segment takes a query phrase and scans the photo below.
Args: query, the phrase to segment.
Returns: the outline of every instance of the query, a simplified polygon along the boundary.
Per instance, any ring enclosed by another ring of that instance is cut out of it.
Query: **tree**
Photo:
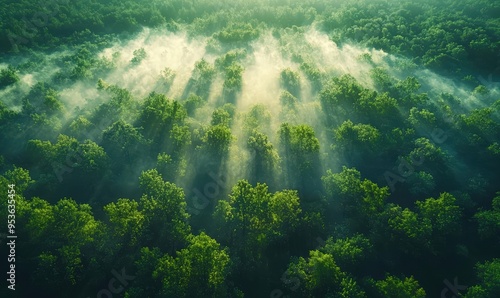
[[[50,228],[54,223],[54,219],[53,206],[46,201],[37,197],[34,197],[29,200],[25,200],[24,198],[18,198],[17,203],[17,210],[20,224],[22,221],[30,241],[34,244],[42,246],[43,243],[50,232]]]
[[[231,122],[231,117],[229,113],[224,109],[222,108],[217,108],[212,114],[211,126],[217,125],[219,124],[224,125],[229,127]]]
[[[243,81],[242,74],[245,68],[240,64],[236,62],[232,62],[229,66],[225,67],[224,72],[223,94],[223,98],[226,103],[235,103],[237,95],[242,89]]]
[[[367,179],[361,180],[361,173],[354,168],[348,168],[344,166],[341,173],[333,173],[330,169],[322,179],[327,196],[327,203],[329,207],[334,213],[336,217],[335,220],[343,221],[347,221],[353,231],[364,232],[378,221],[384,210],[387,198],[389,197],[389,191],[387,187],[381,187]],[[366,222],[370,223],[368,226]]]
[[[131,246],[137,244],[143,232],[145,216],[139,209],[139,203],[133,200],[121,198],[116,203],[112,202],[105,206],[103,208],[109,218],[111,232],[114,237],[118,239],[120,243]]]
[[[406,108],[414,107],[417,106],[421,106],[426,103],[429,99],[426,93],[416,93],[421,87],[421,85],[415,77],[408,77],[405,79],[397,82],[393,90],[392,95],[400,100],[400,105]]]
[[[450,235],[457,235],[461,230],[460,222],[461,216],[461,212],[459,207],[456,203],[455,197],[448,193],[441,193],[437,199],[431,198],[427,199],[424,201],[417,201],[415,204],[423,221],[429,223],[432,227],[433,239],[432,237],[433,243],[439,243],[438,239]]]
[[[408,167],[410,174],[412,171],[410,167],[413,167],[412,165],[417,165],[434,177],[440,178],[436,183],[445,183],[449,173],[448,174],[449,155],[440,147],[426,138],[422,137],[414,140],[414,148],[408,155],[404,157],[400,164],[411,165]]]
[[[289,68],[285,68],[287,69],[282,70],[280,74],[280,82],[283,88],[294,96],[296,97],[300,97],[300,92],[301,88],[300,83],[300,75],[295,71]]]
[[[415,107],[414,107],[410,109],[410,113],[407,121],[414,127],[418,129],[424,129],[429,130],[435,126],[436,122],[436,118],[434,114],[428,110],[426,109],[419,109]]]
[[[228,153],[230,145],[234,138],[229,127],[225,125],[221,124],[216,124],[218,125],[211,126],[206,132],[202,139],[208,151],[217,156],[221,157]]]
[[[49,116],[60,115],[64,110],[64,106],[61,101],[58,92],[54,89],[47,85],[43,83],[39,82],[33,86],[27,96],[23,98],[23,113],[28,114],[45,114]]]
[[[54,215],[53,225],[49,227],[49,230],[53,232],[53,237],[58,240],[50,244],[54,247],[58,247],[67,244],[75,245],[80,247],[86,244],[94,241],[100,226],[100,223],[94,219],[90,205],[86,204],[77,204],[73,199],[62,199],[53,206],[53,217]]]
[[[214,36],[219,40],[226,43],[233,42],[247,42],[256,38],[259,36],[259,31],[253,27],[251,23],[239,22],[231,22],[219,32]]]
[[[110,99],[101,104],[96,108],[94,110],[89,118],[90,122],[100,128],[107,127],[122,119],[136,119],[138,111],[141,111],[139,103],[134,98],[131,92],[124,88],[121,88],[116,85],[109,84],[101,79],[99,79],[97,85],[97,90],[106,95],[106,97],[110,97]]]
[[[145,215],[144,221],[145,233],[142,235],[145,242],[159,247],[173,253],[178,248],[183,246],[190,231],[190,227],[188,223],[189,215],[186,210],[187,206],[185,199],[183,190],[172,183],[164,181],[156,169],[144,171],[139,178],[141,188],[143,189],[143,195],[140,200],[139,205],[139,211]]]
[[[74,138],[62,134],[57,137],[57,142],[53,144],[51,141],[31,140],[28,143],[28,152],[30,157],[37,161],[40,170],[46,173],[44,183],[51,185],[64,181],[62,188],[65,193],[77,198],[90,195],[96,191],[95,186],[107,176],[109,168],[109,159],[104,149],[92,141],[88,140],[82,143]],[[46,186],[40,181],[38,187]],[[86,185],[82,185],[82,180],[86,180]]]
[[[245,57],[247,53],[246,50],[230,50],[222,56],[216,59],[215,61],[215,65],[219,70],[223,70],[227,67],[234,63],[239,61]]]
[[[490,298],[497,297],[500,292],[500,259],[496,258],[491,260],[476,264],[476,270],[477,276],[480,282],[476,285],[469,287],[464,297],[469,298],[477,298],[481,297]]]
[[[186,100],[183,104],[185,109],[186,109],[187,115],[193,117],[196,110],[202,106],[206,103],[201,97],[195,94],[190,94]]]
[[[295,110],[298,103],[298,99],[292,94],[289,92],[285,90],[286,91],[282,91],[280,95],[280,103],[283,109],[288,110]]]
[[[279,163],[279,159],[277,151],[269,141],[267,136],[254,130],[247,141],[247,146],[253,155],[250,161],[251,172],[250,173],[250,180],[252,184],[258,182],[266,182],[273,186],[274,182],[274,174],[277,173]]]
[[[265,249],[274,239],[285,237],[297,227],[299,216],[301,211],[298,194],[294,191],[286,190],[272,194],[268,192],[268,188],[266,184],[258,184],[254,187],[245,180],[241,180],[233,187],[228,200],[220,200],[217,205],[214,216],[217,221],[219,231],[224,238],[235,250],[243,259],[244,263],[260,260]]]
[[[415,197],[422,196],[428,197],[432,193],[436,186],[434,178],[431,174],[423,171],[419,171],[409,176],[407,182],[410,186],[409,192]]]
[[[343,272],[336,263],[332,255],[316,250],[309,251],[309,257],[307,260],[301,257],[290,263],[286,273],[291,278],[285,278],[281,280],[292,289],[299,292],[301,297],[328,297],[334,295],[338,295],[338,297],[350,297],[361,298],[366,296],[363,290],[357,285],[356,281]]]
[[[500,193],[496,193],[498,194],[493,198],[492,203],[492,210],[481,210],[474,215],[475,220],[479,223],[478,229],[478,233],[482,239],[493,238],[497,238],[500,233]]]
[[[93,255],[93,248],[102,236],[103,225],[95,219],[88,204],[78,204],[73,199],[63,198],[49,209],[45,202],[38,200],[32,202],[30,214],[35,216],[33,224],[43,224],[36,228],[45,227],[44,232],[38,230],[37,234],[46,236],[37,244],[34,252],[37,264],[35,274],[36,280],[40,282],[47,280],[49,284],[40,284],[41,288],[53,293],[56,287],[60,293],[68,293],[78,283],[85,279],[85,267],[90,266]]]
[[[156,168],[161,175],[164,180],[171,182],[175,182],[177,178],[185,176],[186,166],[186,159],[182,158],[175,160],[169,155],[164,152],[158,154],[156,162]]]
[[[165,130],[169,131],[172,127],[174,123],[180,123],[187,117],[186,112],[182,106],[177,101],[169,99],[163,94],[152,92],[145,100],[137,123],[144,129],[144,135],[149,138],[156,139],[161,131]]]
[[[384,92],[389,92],[389,93],[393,92],[394,84],[394,78],[391,77],[386,69],[379,67],[377,67],[370,70],[370,75],[375,84],[375,86],[379,91]]]
[[[5,185],[10,184],[14,184],[15,186],[16,193],[23,194],[35,181],[31,178],[29,170],[19,167],[14,166],[13,169],[6,171],[3,175],[3,179],[2,179],[5,183]],[[6,191],[3,193],[7,193],[7,189]]]
[[[145,138],[152,141],[152,149],[154,154],[164,151],[171,154],[179,150],[178,145],[184,145],[187,140],[188,135],[179,134],[179,128],[183,126],[187,113],[185,109],[179,102],[169,99],[163,94],[152,92],[145,100],[140,113],[139,117],[137,121],[137,125],[143,128],[143,134]],[[180,144],[177,142],[170,142],[171,138],[174,133],[173,141],[180,141]]]
[[[398,119],[397,100],[390,96],[388,92],[380,93],[367,89],[365,89],[359,94],[359,98],[354,109],[360,114],[361,118],[375,124],[379,127],[383,125],[393,125]]]
[[[157,296],[162,286],[162,281],[154,278],[152,276],[156,269],[161,258],[164,257],[164,253],[157,247],[152,248],[146,247],[142,247],[139,252],[139,257],[135,263],[137,269],[136,274],[137,277],[132,285],[126,289],[124,297],[129,298],[152,297]],[[145,283],[149,286],[144,287]]]
[[[407,208],[404,209],[396,205],[390,204],[384,212],[381,222],[387,222],[386,227],[381,227],[382,231],[377,231],[378,236],[382,234],[389,235],[384,239],[377,239],[380,241],[384,241],[388,247],[393,247],[406,254],[418,255],[429,248],[429,244],[432,231],[432,225],[427,222],[423,223],[419,218],[418,214]]]
[[[272,116],[267,107],[263,105],[259,104],[253,106],[248,113],[245,114],[243,119],[244,125],[244,130],[246,134],[251,134],[253,130],[262,131],[269,131],[270,127]]]
[[[322,83],[324,75],[317,67],[312,65],[311,63],[310,63],[305,62],[301,63],[300,68],[304,73],[309,80],[316,91],[320,90],[322,86]]]
[[[227,295],[226,278],[228,274],[230,259],[227,249],[222,249],[216,241],[203,232],[198,236],[189,235],[189,245],[185,248],[176,252],[176,256],[173,257],[167,254],[159,260],[153,275],[154,278],[160,280],[162,287],[160,291],[160,296],[171,297],[219,297]]]
[[[140,64],[147,56],[147,54],[144,48],[140,48],[133,51],[133,58],[131,59],[131,63],[136,64]]]
[[[16,70],[13,66],[9,65],[8,67],[1,70],[0,71],[0,89],[16,83],[20,80]]]
[[[284,178],[285,186],[290,188],[297,189],[307,198],[317,199],[318,195],[318,191],[321,187],[317,182],[320,175],[319,149],[320,147],[319,141],[316,137],[313,128],[307,125],[302,125],[292,126],[287,123],[283,123],[278,132],[280,140],[280,155],[282,159],[283,168],[285,176]]]
[[[498,113],[498,105],[493,104],[492,107],[477,109],[472,110],[468,115],[460,115],[457,122],[458,128],[464,136],[456,146],[460,148],[460,152],[463,152],[464,156],[467,156],[466,152],[474,151],[478,151],[485,154],[486,148],[491,145],[491,140],[497,140],[497,133],[500,128]],[[477,158],[483,156],[484,154],[479,154],[473,161],[477,162]]]
[[[364,89],[361,85],[359,85],[355,78],[350,75],[341,75],[343,76],[333,78],[324,86],[319,95],[320,102],[323,110],[328,120],[328,124],[332,126],[340,124],[345,117],[353,110],[355,105]]]
[[[357,234],[352,237],[348,237],[344,239],[333,239],[332,237],[328,238],[324,247],[319,250],[332,255],[336,263],[342,268],[349,268],[350,272],[354,268],[359,268],[372,252],[373,246],[369,239],[360,234]]]
[[[76,137],[79,140],[85,139],[85,137],[89,135],[91,131],[94,127],[93,123],[89,121],[86,117],[82,116],[78,116],[77,118],[73,120],[69,126],[69,130],[70,130],[72,136]]]
[[[140,156],[144,154],[147,142],[139,131],[131,125],[120,120],[114,123],[102,132],[103,135],[101,144],[113,162],[116,167],[120,168],[124,165],[122,161],[124,160],[128,160],[132,162],[137,161]],[[128,163],[126,163],[132,167],[134,166]]]
[[[331,148],[340,154],[343,153],[346,155],[348,162],[352,163],[369,158],[373,158],[372,155],[378,152],[377,148],[380,148],[380,141],[381,135],[378,129],[368,124],[354,124],[350,119],[342,123],[338,128],[334,130],[334,142]]]
[[[216,73],[215,68],[205,60],[201,58],[201,60],[195,63],[195,68],[194,68],[190,82],[193,88],[192,92],[199,95],[203,97],[207,96],[214,77]]]
[[[427,296],[423,288],[421,288],[417,280],[415,280],[412,276],[401,279],[391,275],[387,275],[385,279],[374,282],[374,285],[377,291],[378,297],[396,298],[400,297],[423,298]]]

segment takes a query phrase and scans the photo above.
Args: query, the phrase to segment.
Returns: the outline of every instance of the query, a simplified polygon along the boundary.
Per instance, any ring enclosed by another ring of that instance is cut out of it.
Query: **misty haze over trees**
[[[82,1],[54,0],[46,2],[3,0],[0,9],[0,204],[2,219],[7,219],[9,185],[15,185],[16,235],[16,291],[2,283],[0,297],[338,297],[442,297],[495,298],[500,296],[500,2],[491,0],[430,1],[360,0],[335,1],[317,0],[195,1],[167,0]],[[2,259],[8,256],[6,228],[1,227]]]

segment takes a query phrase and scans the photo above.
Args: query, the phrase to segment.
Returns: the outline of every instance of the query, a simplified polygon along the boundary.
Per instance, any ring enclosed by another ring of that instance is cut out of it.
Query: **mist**
[[[323,164],[330,168],[339,166],[339,160],[330,154],[328,129],[318,99],[319,91],[300,66],[304,63],[318,70],[324,78],[348,74],[352,76],[365,88],[377,89],[369,72],[375,68],[383,68],[396,80],[402,80],[408,76],[415,76],[422,85],[421,92],[426,92],[434,103],[442,93],[452,94],[468,110],[486,105],[484,97],[473,94],[465,85],[413,64],[408,59],[391,55],[380,50],[365,48],[358,44],[346,43],[339,45],[314,26],[308,26],[300,30],[282,29],[278,31],[264,30],[257,39],[244,46],[235,48],[219,47],[217,52],[210,48],[211,39],[207,37],[193,37],[185,31],[170,32],[166,30],[146,28],[131,39],[119,41],[92,54],[97,61],[105,61],[113,66],[92,79],[77,80],[56,89],[66,108],[65,117],[61,121],[67,125],[85,110],[96,108],[110,98],[96,89],[97,77],[110,84],[129,90],[135,99],[140,102],[153,91],[165,94],[169,98],[184,102],[190,94],[189,85],[193,78],[196,63],[202,59],[214,67],[216,59],[233,50],[243,51],[245,56],[237,61],[243,68],[241,89],[236,92],[234,103],[236,112],[231,127],[231,132],[235,136],[225,168],[228,186],[243,178],[248,178],[249,173],[245,166],[250,162],[250,153],[245,147],[249,132],[244,123],[245,116],[253,107],[262,106],[270,116],[270,123],[255,128],[267,136],[275,148],[280,144],[276,134],[282,121],[295,125],[306,124],[314,128],[317,137],[320,141]],[[63,50],[51,53],[31,67],[21,67],[19,84],[2,89],[0,95],[5,104],[16,111],[22,109],[21,100],[37,82],[50,82],[61,70],[62,62],[78,50]],[[207,104],[196,110],[190,122],[208,126],[213,111],[226,103],[224,99],[224,73],[217,69],[205,99]],[[291,114],[285,110],[279,98],[285,89],[280,80],[280,75],[286,68],[299,74],[299,90],[295,111]],[[26,65],[30,58],[14,57],[1,64],[0,69],[10,64],[21,66]],[[185,186],[189,185],[193,175],[178,177],[176,182]],[[169,70],[171,80],[166,84],[161,73]],[[498,96],[498,88],[492,87],[487,98]],[[139,49],[146,53],[134,62]],[[370,60],[360,59],[364,55],[369,55]],[[132,124],[136,119],[128,119]],[[325,84],[328,79],[321,79]]]

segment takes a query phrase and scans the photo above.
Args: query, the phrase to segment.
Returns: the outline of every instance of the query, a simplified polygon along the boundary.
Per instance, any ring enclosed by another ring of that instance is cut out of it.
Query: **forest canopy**
[[[1,236],[3,258],[10,255],[6,270],[13,270],[0,290],[1,297],[273,297],[468,297],[500,298],[500,5],[492,0],[429,1],[361,0],[335,1],[318,0],[192,1],[170,0],[81,1],[51,0],[47,2],[3,0],[0,11],[0,214],[9,221]],[[5,232],[16,236],[15,249],[4,244],[12,240]]]

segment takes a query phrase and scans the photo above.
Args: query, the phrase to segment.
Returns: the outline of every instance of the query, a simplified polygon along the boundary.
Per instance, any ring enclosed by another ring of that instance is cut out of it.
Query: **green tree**
[[[396,277],[389,274],[385,279],[374,282],[374,285],[377,290],[378,296],[379,297],[395,298],[400,297],[423,298],[427,296],[423,288],[419,285],[418,281],[413,278],[413,276],[402,279]]]
[[[283,88],[294,96],[296,97],[300,97],[300,92],[301,88],[300,81],[300,75],[295,71],[289,68],[285,68],[287,69],[282,70],[280,74],[280,82]]]
[[[414,196],[423,196],[428,197],[432,193],[436,186],[434,178],[431,174],[423,171],[419,171],[414,174],[409,176],[407,182],[410,186],[410,193]]]
[[[387,222],[386,226],[382,227],[382,230],[376,233],[380,235],[384,233],[388,236],[383,239],[376,239],[376,240],[385,242],[387,246],[392,247],[406,254],[410,254],[417,255],[421,254],[429,248],[432,230],[432,225],[428,222],[422,222],[417,213],[414,212],[407,208],[404,209],[399,206],[391,204],[386,209],[382,217],[382,222]],[[382,245],[380,242],[378,245]]]
[[[285,90],[280,94],[280,102],[283,108],[289,110],[295,110],[298,103],[298,99],[292,94],[289,92]]]
[[[92,113],[89,118],[90,123],[91,122],[99,128],[108,127],[114,123],[122,119],[137,119],[138,113],[141,109],[140,104],[135,100],[130,91],[117,85],[109,84],[101,79],[99,79],[97,85],[97,90],[106,97],[110,97],[110,99],[99,105]]]
[[[82,116],[79,116],[73,120],[69,126],[69,132],[70,130],[72,136],[76,137],[78,140],[82,140],[86,138],[85,137],[89,135],[91,131],[94,127],[93,123],[89,121],[86,117]]]
[[[31,87],[30,91],[22,100],[22,105],[23,113],[27,115],[34,114],[44,115],[49,116],[61,116],[64,111],[64,106],[61,101],[59,93],[54,89],[44,83],[40,82]]]
[[[144,228],[145,216],[139,209],[139,203],[133,200],[121,198],[116,203],[112,202],[103,207],[104,210],[109,218],[111,232],[114,237],[118,239],[120,243],[131,245],[135,245],[140,238]]]
[[[103,225],[93,217],[91,207],[87,204],[78,204],[72,199],[63,198],[49,209],[45,202],[37,200],[30,203],[32,209],[30,214],[35,216],[33,224],[43,224],[35,228],[45,227],[44,232],[38,230],[37,234],[46,235],[36,246],[35,250],[30,254],[35,254],[36,268],[34,275],[38,282],[48,281],[48,284],[39,284],[40,288],[52,294],[56,288],[59,294],[65,295],[74,290],[74,286],[85,279],[86,272],[85,268],[91,265],[94,250],[94,246],[98,245],[98,240],[103,237]]]
[[[268,188],[266,184],[258,184],[254,187],[245,180],[240,180],[233,188],[229,196],[229,200],[222,200],[218,202],[214,215],[217,221],[219,230],[221,234],[235,251],[242,257],[244,262],[250,262],[260,260],[265,248],[275,239],[287,236],[291,232],[298,226],[301,211],[299,199],[297,192],[286,190],[272,194],[268,192]]]
[[[224,101],[228,103],[235,103],[237,95],[242,90],[243,80],[242,76],[244,68],[240,63],[232,62],[229,66],[225,67],[224,72],[224,76],[223,91]]]
[[[271,185],[274,185],[274,174],[278,172],[279,159],[277,151],[267,138],[267,136],[254,130],[247,141],[247,146],[253,155],[250,161],[250,166],[251,170],[250,175],[250,182],[253,184],[259,182],[265,182]]]
[[[383,68],[379,67],[377,67],[370,70],[370,75],[375,84],[376,88],[382,92],[393,92],[394,84],[394,78],[393,78],[389,75],[388,71]]]
[[[174,182],[177,178],[185,176],[186,164],[186,159],[184,158],[179,159],[175,160],[169,155],[163,152],[158,154],[156,162],[156,168],[161,175],[165,181]]]
[[[414,140],[414,149],[406,156],[404,156],[402,161],[400,161],[400,165],[405,165],[404,169],[408,171],[404,173],[404,177],[413,174],[414,166],[419,166],[423,170],[436,178],[440,178],[436,182],[437,184],[446,183],[449,173],[448,169],[450,156],[442,148],[427,138],[422,137]]]
[[[493,198],[492,203],[492,210],[481,210],[474,215],[475,220],[479,223],[478,229],[478,233],[482,239],[486,239],[492,237],[497,239],[500,234],[500,193],[496,193],[498,194]]]
[[[165,95],[153,92],[145,99],[139,117],[137,121],[137,125],[143,128],[143,134],[145,138],[152,141],[152,149],[155,155],[160,152],[164,151],[171,154],[180,149],[177,145],[183,145],[187,140],[188,135],[184,134],[179,134],[179,128],[183,126],[184,121],[187,116],[185,108],[177,101],[168,99]],[[173,134],[174,140],[180,141],[180,144],[171,140]]]
[[[219,124],[210,127],[206,132],[202,139],[208,151],[218,156],[222,156],[228,153],[230,145],[234,139],[234,138],[229,127],[223,124]]]
[[[253,27],[251,23],[239,22],[231,22],[218,33],[214,36],[219,40],[226,43],[235,42],[247,42],[256,38],[259,36],[259,31]]]
[[[367,89],[365,89],[359,94],[359,98],[355,106],[355,110],[362,115],[360,115],[362,119],[366,119],[372,123],[376,123],[378,126],[395,124],[398,119],[399,113],[397,109],[397,103],[396,99],[390,96],[388,92],[380,93]]]
[[[231,117],[229,113],[224,109],[222,108],[217,108],[212,114],[211,126],[217,125],[219,124],[224,125],[229,127],[231,122]]]
[[[224,69],[232,64],[237,62],[244,58],[247,54],[245,50],[230,50],[230,51],[215,60],[215,66],[220,70],[224,70]]]
[[[144,154],[147,142],[139,131],[131,125],[120,120],[114,123],[102,132],[102,140],[101,144],[113,162],[114,167],[119,169],[125,166],[122,160],[128,160],[132,162],[138,160],[139,157]],[[136,165],[127,163],[126,164],[132,167]]]
[[[140,200],[139,204],[141,213],[145,215],[144,222],[145,231],[143,234],[144,244],[155,245],[170,252],[174,252],[178,248],[183,246],[190,231],[190,227],[188,223],[189,215],[186,210],[187,206],[185,199],[183,190],[172,183],[164,181],[158,171],[154,169],[143,172],[139,179],[141,188],[143,189],[143,195]]]
[[[259,104],[253,106],[248,113],[245,114],[243,119],[244,123],[244,130],[249,136],[253,130],[268,131],[270,127],[272,116],[267,107],[263,105]]]
[[[461,230],[460,220],[461,218],[461,211],[459,207],[456,203],[456,200],[454,196],[448,193],[441,193],[437,199],[431,198],[427,199],[424,201],[418,201],[415,203],[419,213],[423,221],[430,224],[432,228],[432,242],[436,244],[440,242],[439,240],[449,235],[458,235]]]
[[[350,75],[344,75],[342,76],[333,78],[324,86],[319,95],[319,99],[323,110],[328,120],[328,124],[331,126],[339,125],[343,120],[347,118],[350,113],[354,108],[364,89],[361,85],[359,85],[355,78]]]
[[[477,298],[481,297],[490,298],[496,297],[500,292],[500,259],[496,258],[489,261],[485,261],[484,263],[480,263],[476,264],[476,270],[477,276],[479,280],[479,284],[469,287],[464,297],[469,298]]]
[[[316,137],[313,128],[307,125],[302,125],[292,126],[287,123],[283,123],[278,131],[280,142],[280,150],[279,154],[282,159],[285,186],[298,190],[304,193],[304,197],[316,199],[318,195],[318,191],[321,187],[318,182],[320,176],[321,166],[319,160],[319,153],[320,145],[319,141]]]
[[[289,287],[298,292],[301,297],[327,297],[331,296],[338,297],[354,297],[359,298],[366,297],[364,292],[355,281],[344,272],[340,270],[342,269],[336,264],[333,255],[316,250],[309,251],[308,260],[301,257],[289,264],[286,274],[289,278],[281,279],[287,284],[291,284]]]
[[[205,104],[205,101],[199,96],[195,94],[190,94],[186,100],[183,104],[188,116],[194,116],[196,110]]]
[[[357,234],[352,237],[348,237],[343,239],[334,239],[331,237],[327,239],[324,247],[319,250],[332,255],[336,263],[342,268],[351,270],[356,267],[360,267],[363,263],[372,253],[373,247],[369,239],[360,234]]]
[[[88,140],[82,143],[79,142],[74,138],[64,135],[59,135],[55,144],[49,141],[33,140],[28,141],[28,152],[30,157],[35,160],[41,170],[45,172],[44,180],[40,180],[38,186],[43,187],[42,182],[51,185],[57,182],[65,182],[62,189],[73,196],[79,198],[84,196],[90,195],[96,190],[88,187],[90,185],[95,186],[107,176],[109,168],[109,159],[104,149],[92,141]],[[82,185],[82,180],[86,180],[86,185]]]
[[[206,60],[203,59],[195,63],[195,67],[192,74],[191,80],[192,88],[194,89],[191,91],[203,97],[207,96],[214,77],[216,73],[214,66],[208,63]]]
[[[138,49],[133,51],[133,58],[131,59],[131,63],[136,64],[140,64],[147,56],[147,54],[144,48],[140,48]]]
[[[367,158],[372,158],[372,155],[378,152],[381,145],[380,143],[381,135],[378,129],[368,124],[354,124],[350,119],[341,124],[338,128],[334,130],[334,142],[331,148],[340,154],[344,153],[349,163],[355,163],[360,160],[363,160]]]
[[[9,65],[8,67],[1,70],[0,71],[0,89],[1,89],[7,86],[17,83],[20,79],[16,69],[13,66]]]
[[[216,241],[203,232],[198,236],[189,235],[189,243],[187,247],[177,252],[175,257],[166,255],[160,259],[153,274],[154,278],[160,280],[162,285],[160,295],[167,297],[219,297],[227,295],[226,278],[228,274],[230,259],[227,249],[222,249]]]
[[[339,220],[346,220],[354,231],[365,231],[368,227],[372,226],[378,221],[384,210],[387,198],[389,197],[389,191],[387,187],[381,187],[367,179],[361,180],[361,173],[354,168],[348,168],[344,166],[341,173],[333,173],[330,169],[322,179],[327,196],[327,203],[329,207],[336,215]],[[370,223],[368,226],[366,222]]]

